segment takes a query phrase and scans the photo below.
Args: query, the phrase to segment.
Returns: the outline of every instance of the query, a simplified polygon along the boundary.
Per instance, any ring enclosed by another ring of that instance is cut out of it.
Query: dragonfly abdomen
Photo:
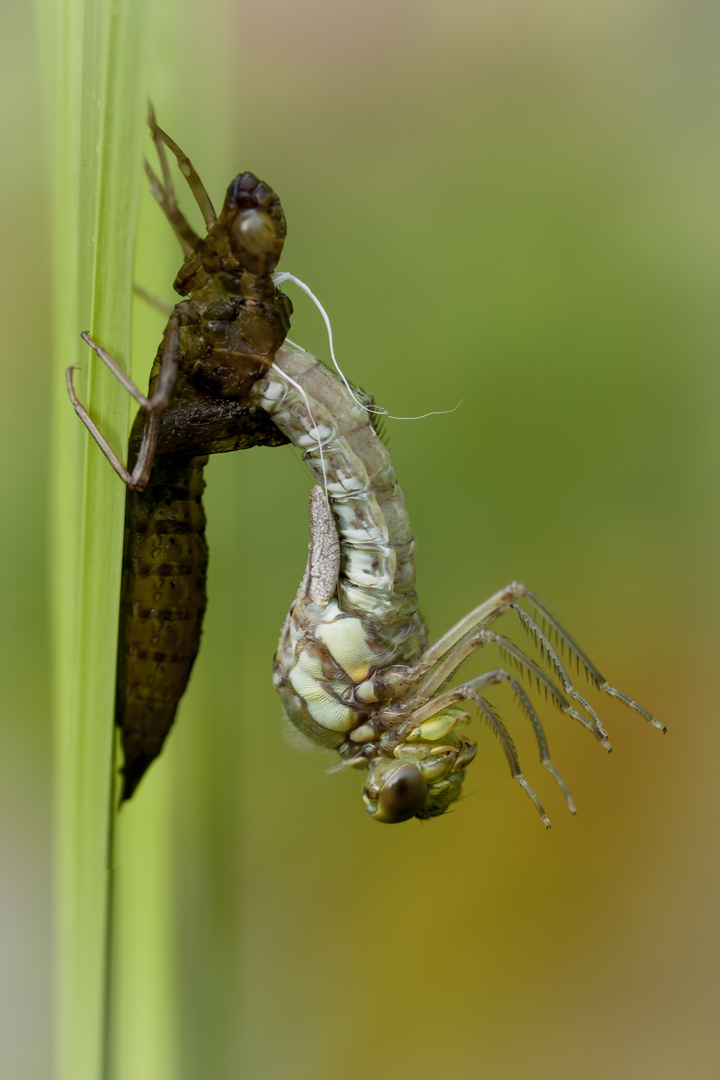
[[[206,604],[207,544],[205,538],[205,516],[201,501],[204,486],[203,469],[207,457],[184,458],[180,455],[168,454],[157,457],[150,481],[144,492],[128,492],[118,655],[116,722],[122,728],[125,764],[122,799],[129,798],[150,763],[159,753],[173,721],[198,651],[202,619]]]
[[[276,353],[275,364],[250,392],[250,399],[261,406],[293,444],[304,451],[304,460],[327,496],[340,543],[338,598],[341,609],[365,619],[368,631],[395,661],[409,660],[424,647],[426,636],[415,590],[415,547],[406,507],[387,448],[375,432],[369,412],[353,398],[341,380],[310,354],[283,347]]]

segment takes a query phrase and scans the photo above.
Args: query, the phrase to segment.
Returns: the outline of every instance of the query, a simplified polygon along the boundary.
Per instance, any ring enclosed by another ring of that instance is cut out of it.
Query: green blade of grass
[[[53,589],[56,685],[57,1074],[60,1080],[97,1080],[108,1072],[108,946],[111,842],[113,819],[113,706],[125,489],[77,420],[64,392],[63,373],[68,364],[79,363],[76,385],[81,398],[113,445],[124,455],[130,405],[125,391],[94,362],[78,334],[88,328],[126,367],[128,359],[133,248],[141,170],[145,101],[143,29],[147,3],[137,0],[111,5],[101,0],[66,0],[40,5],[40,23],[53,45],[44,49],[52,64],[49,117],[54,141],[55,430],[54,435]]]
[[[177,1080],[177,977],[175,959],[173,856],[173,741],[172,737],[131,800],[124,804],[117,820],[114,879],[114,914],[112,1052],[112,1080]],[[180,260],[179,247],[147,185],[142,185],[134,281],[167,298]],[[146,387],[150,368],[167,319],[137,297],[133,314],[132,377],[140,387]],[[161,77],[153,64],[153,99],[163,116]],[[166,27],[158,27],[156,37],[160,38]]]
[[[154,764],[152,777],[122,810],[116,847],[115,896],[115,933],[112,986],[112,1023],[111,1074],[114,1080],[176,1080],[178,1073],[176,1027],[176,966],[174,956],[172,868],[173,848],[168,842],[172,821],[172,771],[163,759]]]

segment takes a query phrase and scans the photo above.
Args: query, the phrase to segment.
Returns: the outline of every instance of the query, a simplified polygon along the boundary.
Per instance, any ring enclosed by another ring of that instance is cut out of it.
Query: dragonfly
[[[121,802],[130,798],[147,769],[162,749],[197,656],[206,601],[207,546],[202,495],[204,487],[203,470],[209,455],[261,445],[276,446],[288,441],[264,411],[248,400],[248,390],[271,363],[289,328],[292,304],[272,280],[288,228],[278,195],[251,172],[240,173],[229,185],[219,216],[188,157],[157,124],[152,107],[148,121],[161,167],[162,181],[146,161],[151,189],[181,245],[185,258],[172,287],[183,299],[172,308],[144,395],[110,354],[85,331],[82,338],[140,406],[130,434],[126,467],[94,422],[74,391],[72,366],[66,373],[67,390],[76,412],[127,489],[116,688],[115,722],[121,730],[124,756]],[[207,234],[200,238],[178,208],[166,148],[174,155],[204,218]]]
[[[524,776],[510,732],[487,696],[487,691],[505,684],[533,729],[541,762],[559,785],[571,813],[577,812],[572,796],[551,759],[545,731],[527,683],[538,688],[565,715],[590,732],[606,750],[612,749],[598,712],[573,683],[570,672],[575,665],[601,693],[618,700],[663,733],[666,728],[642,705],[610,684],[549,608],[524,584],[514,580],[478,605],[430,645],[415,588],[415,544],[403,496],[387,449],[375,428],[379,410],[362,394],[310,354],[286,344],[277,351],[275,361],[249,391],[249,400],[261,407],[302,454],[317,483],[310,497],[310,544],[305,574],[282,629],[274,666],[274,682],[291,723],[312,743],[338,751],[342,764],[365,772],[362,797],[372,819],[389,824],[441,816],[459,799],[466,770],[477,753],[477,743],[469,734],[472,706],[495,733],[515,779],[531,799],[546,827],[551,823],[537,795]],[[497,648],[504,662],[447,690],[447,685],[463,662],[487,645]],[[535,659],[495,627],[502,616],[514,616],[537,649]]]

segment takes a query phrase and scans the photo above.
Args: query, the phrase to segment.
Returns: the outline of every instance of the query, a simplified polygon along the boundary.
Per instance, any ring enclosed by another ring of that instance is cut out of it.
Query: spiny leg
[[[87,332],[83,332],[82,337],[136,401],[148,412],[143,432],[140,449],[132,472],[128,471],[77,397],[74,387],[72,375],[75,365],[70,366],[66,372],[66,383],[70,399],[77,414],[113,468],[127,486],[135,490],[143,490],[147,485],[156,451],[160,413],[166,408],[173,391],[177,373],[179,353],[179,335],[176,321],[172,318],[166,329],[162,360],[155,392],[150,399],[145,397],[131,379],[110,355],[92,340]]]
[[[175,384],[179,354],[179,334],[177,318],[171,318],[164,332],[163,356],[155,391],[150,398],[146,397],[109,353],[95,342],[86,331],[82,332],[81,337],[88,344],[140,406],[149,412],[160,412],[168,405]]]
[[[521,671],[525,672],[550,694],[554,702],[562,711],[586,727],[601,743],[606,750],[611,749],[605,730],[593,710],[589,706],[590,720],[573,708],[549,676],[514,643],[492,630],[482,628],[468,633],[428,672],[423,672],[407,702],[408,706],[427,703],[424,708],[433,708],[431,698],[470,654],[486,644],[497,644],[503,654],[515,661]],[[579,698],[564,670],[560,665],[574,697]]]
[[[178,207],[163,138],[157,125],[152,104],[149,108],[148,122],[159,159],[164,181],[161,183],[146,158],[144,167],[150,183],[151,193],[163,210],[186,255],[195,250],[200,239]]]
[[[520,671],[526,672],[531,680],[535,677],[539,690],[541,685],[546,689],[546,699],[548,689],[554,701],[562,711],[588,729],[608,752],[613,749],[608,740],[607,733],[595,711],[574,690],[572,695],[584,705],[591,716],[587,717],[573,708],[539,666],[526,655],[514,642],[489,630],[485,632],[489,640],[494,640],[498,645],[500,652],[515,661]]]
[[[210,198],[191,161],[168,134],[157,125],[153,108],[150,106],[149,121],[159,157],[163,160],[165,156],[161,148],[161,143],[165,144],[176,157],[179,168],[186,180],[202,214],[208,232],[217,223],[217,216]],[[167,189],[169,174],[163,165],[163,173]]]
[[[83,423],[100,449],[122,481],[127,485],[131,487],[133,478],[89,415],[87,411],[77,397],[73,382],[73,372],[77,365],[73,364],[66,369],[66,383],[67,391],[76,413]]]
[[[452,656],[456,647],[471,636],[471,631],[485,627],[512,608],[519,612],[525,612],[515,601],[522,596],[541,613],[563,644],[600,690],[618,699],[641,715],[650,723],[664,732],[664,726],[636,701],[610,685],[562,625],[543,603],[521,582],[511,582],[472,611],[427,649],[416,666],[413,681],[420,679],[424,673],[434,668],[440,661]],[[600,730],[604,732],[595,712],[573,687],[573,695],[593,717]],[[546,635],[535,624],[538,635],[549,645]],[[555,666],[555,661],[565,671],[556,653],[553,649],[554,659],[550,666]],[[567,685],[573,686],[566,672]]]
[[[640,714],[650,723],[664,732],[665,728],[652,714],[633,699],[616,688],[611,686],[593,663],[551,611],[533,592],[520,582],[513,582],[495,594],[458,623],[427,651],[423,659],[427,660],[446,651],[466,633],[473,621],[487,625],[512,608],[517,612],[522,622],[525,618],[532,625],[537,645],[548,652],[551,667],[555,668],[567,692],[577,699],[591,714],[601,730],[603,730],[596,713],[583,697],[575,691],[564,667],[544,632],[516,601],[518,597],[524,597],[537,610],[548,623],[562,644],[600,690],[616,698]]]
[[[502,668],[469,681],[471,685],[481,688],[486,685],[491,685],[506,681],[510,684],[520,704],[521,708],[529,719],[533,728],[538,746],[541,762],[554,778],[562,791],[570,811],[574,816],[577,811],[573,800],[568,788],[559,772],[551,762],[548,743],[541,721],[529,697],[519,682],[511,675]]]
[[[178,239],[185,255],[187,255],[195,250],[199,242],[199,237],[189,224],[173,199],[169,199],[166,191],[146,158],[144,165],[149,182],[151,193],[163,211]]]
[[[600,731],[605,735],[607,734],[597,713],[582,695],[575,689],[565,668],[552,644],[544,632],[526,611],[519,604],[513,603],[509,607],[517,613],[524,629],[532,635],[536,646],[539,650],[541,655],[559,678],[566,693],[579,703],[590,715]],[[585,667],[586,672],[593,682],[598,685],[595,675],[596,669]]]
[[[557,635],[559,640],[568,648],[570,655],[574,656],[592,680],[602,692],[616,698],[638,713],[653,726],[665,733],[667,728],[646,709],[633,699],[608,683],[604,677],[548,608],[530,590],[523,586],[523,595],[527,600],[542,616],[548,623]],[[517,605],[510,605],[517,609]]]
[[[165,145],[172,151],[198,205],[208,230],[216,223],[217,219],[213,205],[198,175],[189,159],[178,146],[157,124],[152,104],[150,105],[148,121],[160,163],[163,179],[162,184],[146,159],[145,169],[149,179],[152,194],[161,207],[177,236],[185,253],[195,250],[199,241],[199,236],[192,228],[178,206],[171,174],[165,150]]]
[[[481,691],[487,686],[497,685],[504,682],[510,685],[523,711],[530,721],[537,741],[541,762],[554,778],[562,790],[569,809],[575,815],[576,809],[572,797],[561,775],[551,762],[548,743],[541,721],[528,695],[517,679],[505,669],[498,668],[478,676],[432,700],[409,719],[408,723],[416,725],[459,702],[467,699],[467,689]]]
[[[505,754],[513,777],[524,789],[535,805],[546,828],[550,827],[551,822],[536,794],[523,776],[515,747],[505,725],[486,700],[471,687],[466,684],[464,691],[463,700],[471,700],[475,702],[488,721],[491,728],[497,736]]]
[[[511,582],[468,613],[436,641],[428,647],[418,663],[418,667],[425,665],[428,670],[463,638],[470,632],[487,624],[500,616],[508,609],[509,603],[520,595],[525,587],[517,582]]]

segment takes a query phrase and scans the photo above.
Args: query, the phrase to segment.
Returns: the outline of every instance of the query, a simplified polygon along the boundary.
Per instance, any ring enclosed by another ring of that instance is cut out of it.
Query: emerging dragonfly
[[[508,662],[549,695],[560,710],[585,727],[609,750],[607,734],[596,711],[574,687],[560,653],[566,653],[601,691],[623,702],[660,730],[666,730],[646,709],[609,684],[547,607],[525,585],[514,581],[475,608],[430,647],[415,593],[414,542],[405,505],[388,452],[371,423],[374,411],[348,385],[307,353],[282,347],[271,366],[250,390],[249,398],[264,409],[291,443],[303,449],[306,462],[318,481],[310,500],[311,539],[306,572],[283,628],[275,664],[274,680],[290,721],[314,742],[338,750],[346,764],[368,771],[362,795],[368,812],[378,822],[397,823],[413,817],[428,818],[443,814],[459,796],[465,772],[478,747],[465,733],[469,716],[455,706],[472,701],[498,736],[514,777],[529,794],[546,826],[551,824],[537,796],[523,776],[510,734],[485,696],[486,689],[507,682],[534,730],[542,762],[559,784],[572,813],[576,810],[566,785],[551,762],[543,727],[528,692],[507,667],[494,668],[449,690],[442,689],[465,659],[484,645],[496,644]],[[490,627],[504,614],[513,612],[533,639],[551,675],[512,642]],[[524,601],[537,613],[533,617],[519,601]]]
[[[478,749],[465,732],[469,715],[454,706],[473,701],[497,735],[515,777],[532,799],[546,825],[550,822],[536,795],[523,776],[511,736],[483,693],[489,687],[507,682],[536,734],[541,761],[560,784],[571,812],[576,810],[566,785],[551,762],[543,727],[527,690],[507,668],[495,668],[450,690],[442,690],[462,662],[477,649],[491,643],[609,750],[608,736],[595,710],[574,687],[560,653],[566,652],[601,690],[625,703],[662,731],[664,727],[644,708],[608,683],[550,611],[522,584],[513,582],[481,604],[429,648],[415,590],[414,545],[405,504],[387,451],[373,425],[374,406],[306,352],[282,346],[290,304],[274,286],[284,275],[273,274],[286,228],[276,198],[265,186],[260,208],[232,202],[240,177],[231,186],[218,222],[196,173],[178,147],[150,121],[163,166],[164,186],[151,174],[154,192],[189,255],[175,285],[193,299],[175,308],[151,377],[151,397],[146,400],[101,348],[89,342],[149,414],[139,414],[130,444],[137,461],[131,474],[124,469],[70,389],[75,408],[119,474],[134,491],[147,484],[154,452],[162,452],[192,479],[179,505],[192,507],[204,458],[187,457],[263,442],[274,446],[285,440],[300,448],[319,484],[310,495],[311,539],[306,572],[282,631],[273,677],[290,721],[314,742],[337,749],[344,763],[368,771],[362,796],[373,819],[387,823],[441,815],[459,796],[465,771]],[[136,606],[124,614],[130,659],[119,662],[118,709],[126,750],[125,797],[129,795],[166,735],[195,653],[159,697],[140,663],[148,660]],[[163,142],[175,153],[209,225],[208,237],[200,242],[177,210],[164,157]],[[123,597],[134,599],[143,568],[141,549],[147,532],[138,501],[129,502]],[[196,648],[204,602],[204,540],[190,513],[184,516],[199,565],[200,600],[189,595],[193,582],[189,573],[183,602],[195,629],[192,647]],[[507,612],[514,612],[533,638],[550,673],[490,626]],[[150,634],[171,633],[179,616],[150,608]],[[155,545],[147,565],[152,576],[161,557],[159,536],[177,539],[175,524],[148,532]],[[179,518],[159,509],[159,497],[148,487],[147,519],[158,524]],[[156,710],[161,718],[156,730],[146,720]],[[156,484],[176,484],[162,472]],[[162,573],[152,582],[161,594]],[[248,212],[247,236],[241,214]],[[228,244],[234,264],[226,265]]]
[[[238,176],[230,184],[219,217],[188,158],[156,123],[151,109],[150,126],[162,168],[163,183],[146,163],[152,190],[181,243],[186,258],[174,283],[175,292],[187,298],[173,308],[151,372],[147,398],[110,356],[84,332],[83,338],[141,406],[130,436],[127,470],[74,394],[72,368],[67,371],[68,392],[78,415],[127,487],[116,697],[116,723],[122,729],[124,756],[122,800],[130,797],[148,766],[159,753],[173,720],[196,656],[206,602],[205,584],[208,555],[202,504],[203,468],[210,454],[287,441],[263,411],[247,401],[248,387],[266,370],[289,328],[290,302],[276,287],[271,276],[281,253],[287,228],[278,196],[249,171]],[[205,238],[198,237],[177,207],[164,146],[175,154],[203,215],[208,230]]]

